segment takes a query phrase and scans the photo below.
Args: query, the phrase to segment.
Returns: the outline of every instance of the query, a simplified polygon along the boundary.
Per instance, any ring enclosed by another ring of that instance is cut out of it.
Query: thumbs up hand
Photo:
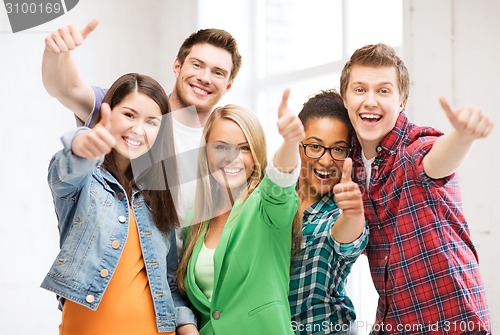
[[[469,106],[463,107],[454,111],[445,98],[441,97],[439,100],[441,105],[447,116],[450,122],[457,132],[465,138],[463,139],[473,140],[486,137],[491,133],[493,126],[493,121],[487,116],[477,107]]]
[[[111,132],[111,111],[110,106],[106,103],[101,104],[101,119],[90,131],[82,132],[75,137],[72,142],[72,152],[79,157],[90,159],[95,159],[104,156],[109,153],[116,144],[116,141]]]
[[[52,33],[45,38],[45,43],[46,49],[54,53],[58,54],[62,53],[66,53],[73,50],[78,46],[80,46],[90,33],[96,28],[99,23],[98,19],[93,19],[81,30],[77,29],[75,26],[71,25],[64,27],[59,28],[58,30]]]
[[[277,124],[279,132],[284,139],[283,143],[276,153],[274,160],[274,165],[279,171],[289,173],[294,170],[298,163],[298,155],[299,143],[305,136],[304,128],[300,119],[291,110],[288,105],[288,100],[290,93],[290,89],[285,89],[282,99],[278,109],[278,120]]]
[[[334,199],[338,206],[347,217],[352,217],[355,219],[363,216],[364,221],[364,215],[362,194],[357,183],[353,182],[351,177],[352,171],[352,159],[347,157],[342,166],[342,177],[339,183],[335,185],[333,189],[334,193]]]
[[[342,169],[342,177],[339,183],[335,185],[333,189],[334,195],[334,199],[338,206],[343,211],[331,229],[331,234],[334,239],[340,243],[350,243],[358,238],[362,233],[364,229],[365,223],[362,195],[360,188],[351,178],[352,170],[352,162],[351,158],[347,158],[344,162]]]
[[[283,94],[282,100],[278,109],[278,123],[277,121],[278,130],[285,142],[293,145],[298,146],[299,143],[305,136],[304,128],[300,120],[291,110],[288,105],[288,100],[290,93],[290,89],[286,88]]]

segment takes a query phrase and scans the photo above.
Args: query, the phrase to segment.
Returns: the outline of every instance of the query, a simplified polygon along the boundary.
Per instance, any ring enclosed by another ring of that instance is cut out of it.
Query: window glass
[[[369,44],[375,44],[381,42],[395,47],[402,44],[403,30],[403,20],[402,16],[403,10],[403,5],[402,0],[386,0],[382,1],[366,0],[351,0],[344,1],[345,7],[344,11],[345,15],[344,19],[345,35],[346,56],[351,55],[355,50],[364,45]]]
[[[266,28],[263,42],[265,46],[266,64],[266,75],[273,75],[293,71],[324,64],[341,59],[342,55],[342,0],[268,0],[264,7],[264,12]]]

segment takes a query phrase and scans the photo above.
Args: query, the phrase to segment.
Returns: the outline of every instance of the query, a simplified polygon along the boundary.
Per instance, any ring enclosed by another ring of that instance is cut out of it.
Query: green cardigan
[[[283,188],[273,183],[266,175],[261,183],[243,204],[237,199],[230,214],[214,254],[214,289],[211,304],[195,282],[194,267],[204,240],[204,233],[198,240],[188,265],[185,282],[188,298],[198,312],[201,335],[215,334],[219,335],[244,334],[293,334],[290,323],[290,310],[288,301],[292,222],[298,207],[298,200],[294,185]]]

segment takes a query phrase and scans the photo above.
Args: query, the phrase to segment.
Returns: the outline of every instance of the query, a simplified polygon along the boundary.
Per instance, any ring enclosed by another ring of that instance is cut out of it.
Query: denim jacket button
[[[103,278],[107,277],[109,275],[109,271],[106,269],[102,269],[100,272],[100,276]]]
[[[118,218],[119,222],[123,223],[126,222],[126,217],[122,215],[121,214]]]
[[[121,192],[119,193],[118,194],[118,199],[119,201],[123,200],[124,196],[122,192]]]
[[[95,297],[92,295],[87,295],[86,297],[86,301],[89,303],[93,303],[95,301]]]
[[[114,249],[118,249],[120,246],[120,242],[118,240],[114,240],[111,245],[112,245],[113,250]]]

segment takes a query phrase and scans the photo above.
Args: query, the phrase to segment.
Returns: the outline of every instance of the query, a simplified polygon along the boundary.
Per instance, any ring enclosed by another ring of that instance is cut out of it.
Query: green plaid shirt
[[[303,240],[300,253],[293,257],[290,284],[289,298],[292,318],[291,325],[296,334],[331,334],[348,328],[356,316],[352,302],[346,295],[345,287],[347,282],[347,278],[353,264],[367,245],[369,233],[367,225],[360,237],[351,243],[345,244],[338,243],[331,235],[331,229],[341,212],[334,201],[332,194],[328,194],[304,211],[303,222]]]

